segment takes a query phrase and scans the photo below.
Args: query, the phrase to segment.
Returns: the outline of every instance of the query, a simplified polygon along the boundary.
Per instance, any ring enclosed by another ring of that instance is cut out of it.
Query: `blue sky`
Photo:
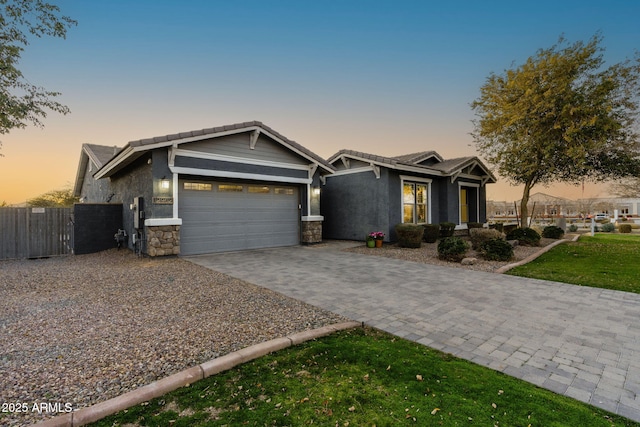
[[[25,52],[20,66],[31,83],[64,93],[60,100],[72,109],[70,116],[48,115],[44,129],[29,128],[4,135],[0,171],[0,199],[15,204],[47,191],[64,187],[74,181],[82,142],[121,146],[130,140],[258,119],[325,158],[344,147],[389,156],[434,149],[446,157],[476,154],[470,133],[473,113],[468,105],[479,95],[479,88],[491,72],[499,73],[556,42],[562,33],[571,42],[590,39],[598,30],[604,35],[605,59],[609,65],[631,57],[640,47],[640,1],[447,1],[170,1],[154,0],[122,1],[52,0],[79,25],[69,31],[67,39],[35,39]],[[489,196],[500,201],[519,199],[520,191],[502,184],[490,186]],[[559,187],[533,189],[559,195],[579,197],[572,188]],[[596,196],[603,188],[587,185],[585,196]]]

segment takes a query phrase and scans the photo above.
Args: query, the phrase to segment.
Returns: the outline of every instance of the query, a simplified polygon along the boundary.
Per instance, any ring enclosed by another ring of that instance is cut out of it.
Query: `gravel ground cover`
[[[423,242],[421,248],[402,248],[395,244],[389,244],[385,243],[382,248],[368,248],[365,244],[355,247],[346,249],[346,251],[370,255],[382,256],[410,261],[426,263],[458,268],[464,268],[477,271],[493,272],[506,265],[523,260],[539,251],[544,247],[556,241],[555,239],[542,238],[540,242],[540,246],[535,247],[525,246],[516,246],[514,249],[514,259],[505,262],[484,260],[475,250],[471,249],[467,252],[466,257],[475,258],[478,260],[472,265],[464,265],[460,263],[445,261],[438,259],[437,254],[437,243],[427,243]],[[565,236],[569,240],[572,236]]]
[[[27,425],[59,414],[67,408],[77,409],[103,401],[187,368],[247,346],[300,331],[348,320],[342,317],[177,258],[163,259],[140,258],[127,251],[110,250],[96,254],[36,260],[0,261],[0,405],[0,425],[13,426]]]

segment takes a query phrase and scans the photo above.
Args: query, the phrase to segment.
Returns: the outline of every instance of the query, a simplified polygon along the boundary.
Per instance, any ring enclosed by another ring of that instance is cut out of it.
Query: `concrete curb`
[[[362,326],[362,323],[353,321],[326,326],[312,330],[304,331],[282,338],[278,338],[242,349],[192,367],[119,396],[89,407],[82,408],[70,413],[65,414],[37,423],[33,427],[73,427],[82,426],[99,420],[105,417],[193,383],[197,381],[227,370],[270,353],[328,335],[335,332]]]
[[[576,235],[571,239],[565,239],[559,240],[543,248],[539,251],[520,261],[506,265],[496,270],[495,273],[502,274],[514,268],[528,263],[534,260],[554,247],[564,243],[577,241],[580,235]]]

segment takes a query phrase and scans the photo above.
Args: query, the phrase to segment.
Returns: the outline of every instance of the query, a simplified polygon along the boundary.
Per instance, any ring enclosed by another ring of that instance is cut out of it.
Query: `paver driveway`
[[[340,244],[330,244],[313,247],[294,247],[196,256],[185,258],[193,262],[290,296],[394,334],[458,356],[640,422],[640,295],[418,263],[339,251]]]

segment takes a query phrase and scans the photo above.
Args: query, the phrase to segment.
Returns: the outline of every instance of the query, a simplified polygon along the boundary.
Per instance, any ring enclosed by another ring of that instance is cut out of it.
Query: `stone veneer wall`
[[[180,225],[171,225],[169,226],[150,226],[146,227],[147,243],[147,254],[152,257],[160,256],[177,255],[180,253]]]
[[[301,242],[304,244],[322,243],[322,221],[304,221],[301,223],[302,227],[302,238]]]

